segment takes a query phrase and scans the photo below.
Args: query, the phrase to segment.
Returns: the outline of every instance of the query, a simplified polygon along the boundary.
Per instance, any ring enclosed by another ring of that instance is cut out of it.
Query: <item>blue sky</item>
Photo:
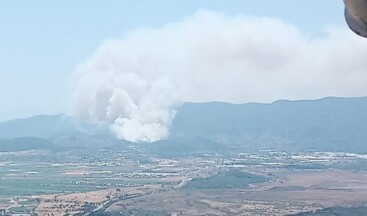
[[[68,0],[58,1],[36,0],[29,1],[11,0],[0,1],[0,121],[20,117],[25,117],[37,114],[53,114],[66,112],[68,107],[67,86],[68,79],[75,66],[93,53],[105,39],[122,38],[125,32],[140,27],[155,27],[180,20],[185,17],[195,13],[198,9],[205,9],[223,12],[228,15],[244,14],[264,17],[276,17],[294,25],[310,37],[322,37],[327,26],[345,26],[343,14],[343,1],[333,0],[314,1],[306,0],[279,0],[275,1],[261,0],[184,0],[177,1],[167,0],[136,0],[132,1],[118,0],[100,1],[92,0]]]

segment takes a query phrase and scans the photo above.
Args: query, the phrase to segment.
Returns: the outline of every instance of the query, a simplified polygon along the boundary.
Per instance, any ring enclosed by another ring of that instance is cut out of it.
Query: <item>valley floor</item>
[[[366,155],[348,153],[312,152],[287,153],[270,150],[226,156],[218,154],[205,154],[173,159],[162,158],[155,155],[148,155],[132,147],[131,151],[119,151],[102,150],[95,152],[63,152],[55,153],[36,151],[9,153],[0,153],[0,208],[5,215],[15,215],[20,213],[27,215],[167,215],[322,215],[341,207],[338,211],[350,211],[355,212],[367,205],[367,188]]]

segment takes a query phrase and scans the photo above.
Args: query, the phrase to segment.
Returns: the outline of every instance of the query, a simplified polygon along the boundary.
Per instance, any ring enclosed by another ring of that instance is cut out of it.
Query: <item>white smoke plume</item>
[[[180,103],[188,101],[195,102],[222,101],[235,103],[254,102],[269,102],[280,99],[310,99],[328,96],[361,96],[367,94],[367,76],[365,60],[367,53],[367,41],[354,35],[346,27],[342,29],[329,29],[322,38],[309,38],[301,33],[297,28],[278,19],[253,17],[240,15],[231,17],[216,12],[201,11],[179,22],[168,24],[159,28],[133,30],[126,34],[122,39],[105,41],[92,56],[76,68],[74,109],[77,114],[95,121],[108,124],[119,138],[137,142],[153,142],[169,136],[169,127],[175,115],[175,109]]]

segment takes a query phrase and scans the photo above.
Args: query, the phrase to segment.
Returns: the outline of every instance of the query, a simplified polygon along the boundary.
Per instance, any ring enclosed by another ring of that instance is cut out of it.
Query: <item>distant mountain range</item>
[[[106,129],[100,126],[97,126],[86,121],[76,118],[62,114],[52,116],[46,115],[42,115],[34,116],[29,118],[12,120],[0,123],[0,138],[8,138],[31,137],[35,137],[47,139],[64,136],[77,135],[84,134],[91,135],[95,135],[103,133],[106,133]]]
[[[217,102],[200,104],[194,103],[185,103],[178,111],[172,126],[170,140],[161,141],[157,143],[165,148],[157,148],[162,151],[168,148],[174,152],[176,144],[170,146],[167,142],[176,143],[180,147],[187,140],[192,146],[195,139],[204,146],[208,143],[219,151],[244,150],[268,149],[270,148],[290,151],[307,150],[367,152],[367,97],[355,98],[335,98],[331,97],[318,100],[290,101],[277,101],[270,104],[252,103],[237,105]]]
[[[269,104],[251,103],[238,105],[225,103],[185,103],[178,111],[171,128],[171,134],[168,139],[149,144],[141,144],[146,150],[156,154],[173,155],[183,155],[194,152],[227,152],[250,151],[258,149],[275,149],[291,151],[307,150],[367,152],[367,97],[359,98],[327,98],[318,100],[298,101],[279,101]],[[44,115],[23,119],[19,119],[0,123],[0,151],[17,149],[9,146],[19,146],[23,150],[28,148],[47,148],[52,142],[52,149],[86,148],[95,149],[120,145],[126,141],[117,141],[106,128],[94,125],[85,121],[65,115],[48,116]],[[28,143],[27,139],[32,139]]]
[[[0,123],[0,151],[17,151],[35,149],[41,149],[58,151],[61,150],[86,149],[97,149],[115,145],[120,141],[117,141],[109,130],[105,127],[96,125],[77,118],[61,114],[52,116],[46,115],[41,115],[23,119],[17,119]]]

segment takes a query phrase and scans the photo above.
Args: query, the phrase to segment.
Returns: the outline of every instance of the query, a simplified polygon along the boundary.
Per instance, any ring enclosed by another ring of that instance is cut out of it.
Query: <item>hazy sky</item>
[[[126,32],[142,27],[159,27],[169,23],[180,21],[185,17],[195,14],[200,9],[205,9],[221,12],[229,16],[240,14],[262,17],[280,18],[286,23],[296,26],[307,38],[324,38],[326,27],[334,26],[346,28],[343,15],[343,4],[341,0],[325,0],[319,1],[313,0],[279,0],[275,1],[265,0],[156,0],[135,0],[131,1],[117,0],[102,1],[90,0],[66,0],[60,1],[38,0],[27,1],[23,0],[2,0],[0,6],[0,120],[4,120],[44,113],[51,114],[67,112],[69,106],[67,82],[76,65],[82,62],[96,50],[105,40],[122,38]],[[258,26],[271,35],[273,30],[267,26]]]

